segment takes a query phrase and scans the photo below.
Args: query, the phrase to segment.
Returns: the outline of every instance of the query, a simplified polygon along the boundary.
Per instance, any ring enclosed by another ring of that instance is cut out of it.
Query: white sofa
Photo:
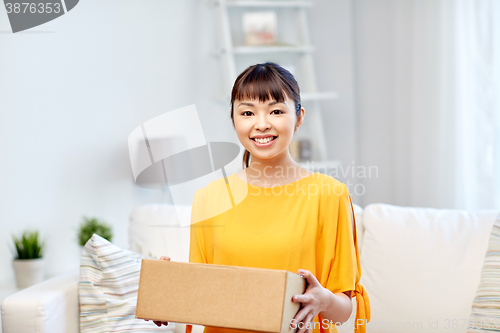
[[[354,204],[362,269],[362,283],[365,287],[370,299],[372,319],[368,327],[368,332],[467,332],[467,325],[451,330],[452,320],[467,320],[480,279],[482,267],[490,233],[499,211],[483,211],[472,214],[464,211],[401,207],[382,204],[371,204],[364,209]],[[68,333],[79,332],[78,281],[79,270],[74,270],[16,293],[4,300],[2,304],[2,315],[3,333]],[[155,257],[168,254],[174,261],[188,261],[189,228],[176,227],[179,222],[176,218],[189,220],[191,207],[187,206],[175,208],[169,205],[147,205],[138,207],[131,212],[129,227],[129,244],[131,250]],[[338,332],[352,332],[355,313],[355,298],[353,298],[353,312],[349,321],[340,328]],[[181,333],[185,326],[177,324],[176,331]],[[203,327],[197,326],[194,331],[201,331]]]

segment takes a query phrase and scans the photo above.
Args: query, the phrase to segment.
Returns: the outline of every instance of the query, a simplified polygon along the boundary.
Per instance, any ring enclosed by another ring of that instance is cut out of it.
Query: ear
[[[305,110],[304,108],[301,108],[300,112],[300,116],[298,118],[297,116],[297,121],[295,127],[295,131],[300,127],[302,123],[304,118]]]

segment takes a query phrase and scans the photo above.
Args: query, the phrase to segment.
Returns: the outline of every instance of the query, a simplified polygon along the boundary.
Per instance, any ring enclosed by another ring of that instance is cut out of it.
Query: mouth
[[[278,137],[276,136],[269,136],[271,137],[267,137],[263,139],[255,138],[251,138],[251,140],[261,143],[266,143],[274,140]]]
[[[277,136],[271,136],[264,139],[256,138],[251,138],[252,142],[253,140],[255,144],[257,147],[266,147],[272,145],[277,138]]]

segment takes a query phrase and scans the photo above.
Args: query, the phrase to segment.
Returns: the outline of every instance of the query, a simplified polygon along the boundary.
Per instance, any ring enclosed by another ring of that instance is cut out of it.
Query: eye
[[[248,111],[244,111],[246,112],[241,113],[241,115],[246,116],[248,112],[248,115],[251,115],[252,112]]]
[[[273,110],[272,112],[274,113],[274,112],[278,112],[280,113],[275,113],[276,114],[280,114],[285,113],[283,111],[279,110]]]

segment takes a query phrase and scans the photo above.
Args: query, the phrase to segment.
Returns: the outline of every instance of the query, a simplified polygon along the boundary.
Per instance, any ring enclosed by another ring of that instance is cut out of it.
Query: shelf
[[[339,97],[339,93],[335,91],[330,91],[332,92],[323,92],[305,93],[301,93],[301,101],[305,101],[324,100],[331,100],[336,99]]]
[[[239,46],[233,48],[233,54],[255,54],[276,53],[310,53],[314,51],[314,47],[310,46]]]
[[[294,1],[272,1],[238,0],[228,0],[225,4],[229,7],[286,7],[290,8],[291,7],[312,7],[312,1],[300,1],[302,0]]]

